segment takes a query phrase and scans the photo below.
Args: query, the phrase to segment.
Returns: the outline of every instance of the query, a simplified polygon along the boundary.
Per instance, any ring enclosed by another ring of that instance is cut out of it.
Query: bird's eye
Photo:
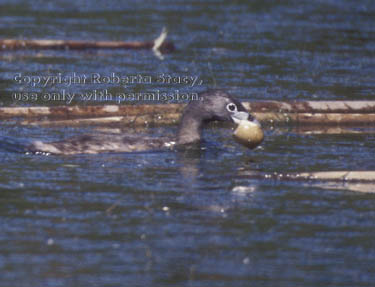
[[[237,106],[233,103],[229,103],[226,107],[229,112],[236,112],[237,110]]]

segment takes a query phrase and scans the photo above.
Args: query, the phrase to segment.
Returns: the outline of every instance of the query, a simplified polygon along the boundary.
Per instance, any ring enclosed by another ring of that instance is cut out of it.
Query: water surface
[[[375,170],[373,127],[365,127],[360,134],[303,134],[291,126],[267,128],[265,142],[256,150],[248,150],[233,141],[230,128],[212,124],[204,133],[205,141],[197,150],[69,156],[47,156],[16,153],[17,147],[34,139],[49,141],[84,133],[97,132],[94,127],[34,127],[2,122],[0,133],[0,247],[0,286],[374,286],[375,247],[373,242],[375,226],[374,194],[352,191],[348,183],[325,184],[317,182],[253,178],[253,172],[277,173],[343,170]],[[155,38],[166,25],[178,50],[161,60],[149,51],[0,51],[0,104],[7,106],[52,105],[66,104],[62,101],[15,102],[12,98],[13,93],[22,91],[40,93],[65,89],[78,93],[98,89],[107,89],[112,92],[150,90],[196,92],[212,87],[226,88],[242,100],[372,100],[374,96],[375,6],[371,1],[236,1],[226,2],[162,1],[151,4],[146,1],[18,1],[0,2],[0,33],[3,37],[102,40],[147,40]],[[133,84],[127,87],[111,84],[42,87],[18,84],[14,79],[15,74],[40,76],[75,73],[84,74],[148,74],[155,77],[161,74],[198,76],[204,84],[191,87],[185,85]],[[125,131],[156,136],[176,133],[175,125]]]

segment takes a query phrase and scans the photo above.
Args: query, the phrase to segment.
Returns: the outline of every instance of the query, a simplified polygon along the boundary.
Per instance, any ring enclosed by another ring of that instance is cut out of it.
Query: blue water
[[[97,133],[96,127],[38,127],[2,121],[0,132],[0,286],[303,286],[374,286],[375,247],[373,240],[375,233],[374,194],[354,191],[357,187],[344,182],[333,183],[254,177],[254,173],[271,174],[342,170],[374,170],[374,127],[360,127],[361,133],[329,134],[307,134],[295,126],[267,126],[265,142],[255,150],[249,150],[234,142],[230,126],[211,125],[204,132],[205,142],[194,150],[69,156],[49,156],[20,153],[18,149],[34,139],[53,141],[84,133]],[[130,84],[125,90],[134,92],[150,90],[196,92],[212,87],[226,88],[242,100],[370,100],[374,99],[375,5],[370,1],[241,1],[223,2],[163,1],[152,3],[145,1],[0,1],[0,35],[11,38],[84,39],[91,40],[148,40],[156,37],[165,25],[178,50],[161,60],[149,51],[0,51],[0,103],[5,106],[62,105],[64,101],[13,101],[14,92],[42,93],[64,89],[79,93],[104,88],[114,93],[124,90],[121,85],[112,84],[35,87],[17,83],[13,77],[18,73],[29,76],[64,74],[120,73],[125,75],[148,74],[155,77],[161,74],[198,76],[204,83],[193,87],[171,84]],[[122,128],[127,132],[156,136],[176,133],[176,125],[140,129]]]

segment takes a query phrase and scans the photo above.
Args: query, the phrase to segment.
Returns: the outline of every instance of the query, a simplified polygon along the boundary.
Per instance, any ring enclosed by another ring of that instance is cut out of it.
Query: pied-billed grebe
[[[177,145],[184,145],[194,143],[200,141],[202,128],[204,124],[213,121],[231,121],[237,123],[243,120],[247,120],[259,125],[259,123],[251,116],[240,102],[224,91],[218,90],[212,90],[198,94],[200,100],[192,101],[184,109],[179,128],[177,138],[172,138],[160,137],[162,138],[140,137],[132,135],[110,135],[106,134],[90,135],[86,135],[75,137],[62,141],[46,143],[39,141],[35,141],[29,146],[28,150],[32,152],[39,152],[55,154],[72,154],[89,153],[93,154],[105,152],[130,152],[143,151],[172,148]]]

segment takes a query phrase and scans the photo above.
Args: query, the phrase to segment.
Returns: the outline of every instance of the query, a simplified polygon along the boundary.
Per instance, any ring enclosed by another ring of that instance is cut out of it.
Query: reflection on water
[[[53,141],[89,132],[146,134],[156,136],[175,133],[175,127],[137,129],[97,130],[93,128],[60,126],[56,127],[21,126],[3,122],[0,132],[0,262],[1,286],[250,286],[291,286],[374,286],[373,265],[375,255],[373,243],[375,224],[373,185],[361,183],[336,183],[324,181],[277,180],[265,178],[253,178],[253,174],[294,173],[339,170],[375,170],[373,155],[375,137],[371,127],[360,129],[349,127],[319,129],[319,135],[314,128],[292,127],[268,129],[262,146],[252,151],[233,142],[231,129],[212,126],[205,131],[205,143],[189,150],[137,153],[63,156],[46,156],[17,153],[18,148],[34,139]],[[153,39],[165,25],[178,50],[161,61],[148,51],[9,51],[0,53],[0,104],[14,106],[33,104],[28,102],[12,102],[12,92],[49,92],[39,87],[27,89],[13,80],[14,74],[39,75],[75,72],[81,74],[170,74],[198,76],[205,85],[193,88],[174,85],[129,85],[73,86],[72,91],[83,92],[96,88],[112,91],[175,90],[194,92],[214,86],[228,89],[243,100],[257,99],[372,100],[374,93],[374,6],[371,0],[355,1],[244,1],[208,3],[184,1],[169,1],[151,4],[145,1],[17,1],[0,2],[0,32],[3,37],[102,40],[138,40]],[[45,105],[62,104],[58,102],[36,102]]]
[[[372,145],[362,146],[360,151],[349,153],[347,147],[356,147],[364,139],[373,142],[373,134],[361,135],[365,138],[341,138],[336,135],[298,135],[286,132],[279,134],[268,131],[261,149],[249,150],[232,141],[230,129],[212,126],[205,133],[206,143],[189,150],[138,153],[65,156],[32,156],[0,150],[2,160],[0,217],[2,226],[0,266],[6,274],[5,283],[17,276],[22,285],[53,281],[65,286],[97,281],[106,284],[119,284],[137,282],[144,284],[195,284],[208,280],[216,286],[225,280],[230,285],[245,285],[251,280],[262,286],[263,280],[258,281],[261,273],[270,282],[277,280],[286,281],[285,285],[298,282],[312,282],[307,286],[313,286],[319,282],[358,282],[357,276],[361,276],[361,282],[372,282],[372,273],[365,268],[374,258],[368,247],[372,241],[373,211],[371,194],[351,193],[365,187],[369,192],[374,185],[260,178],[253,176],[259,172],[289,172],[307,170],[331,170],[340,163],[343,169],[359,166],[373,168]],[[18,135],[22,130],[24,138],[69,136],[80,131],[54,129],[7,127],[8,131]],[[350,262],[334,259],[343,256],[359,263],[355,270]],[[161,129],[148,129],[148,134],[160,134]],[[321,144],[318,149],[311,149],[318,138]],[[164,133],[173,133],[173,128],[163,128]],[[342,269],[352,271],[342,278]],[[331,142],[338,150],[332,155]]]

